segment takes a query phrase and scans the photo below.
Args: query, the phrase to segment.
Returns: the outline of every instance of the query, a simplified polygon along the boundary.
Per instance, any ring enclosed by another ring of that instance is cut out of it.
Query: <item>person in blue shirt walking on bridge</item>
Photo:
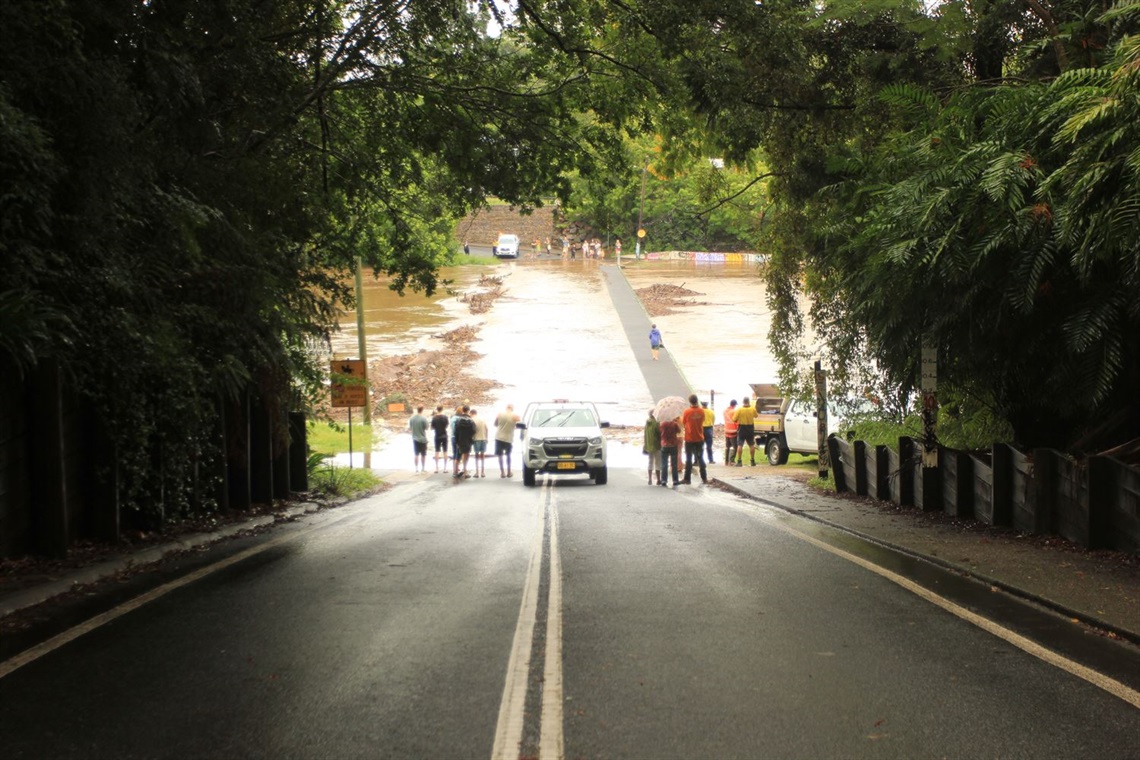
[[[651,329],[649,333],[649,338],[653,359],[654,361],[658,360],[659,349],[663,347],[663,342],[661,334],[655,324],[651,324]]]

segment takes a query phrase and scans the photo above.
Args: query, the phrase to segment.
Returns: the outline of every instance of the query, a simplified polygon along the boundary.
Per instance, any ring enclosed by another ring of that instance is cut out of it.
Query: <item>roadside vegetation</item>
[[[632,252],[638,218],[650,247],[763,251],[782,387],[802,391],[804,365],[819,356],[838,388],[880,397],[886,416],[908,427],[924,346],[936,348],[946,443],[1003,436],[1013,443],[1086,452],[1140,437],[1140,265],[1140,0],[1012,3],[764,0],[525,3],[503,16],[497,3],[432,0],[410,4],[284,0],[276,3],[106,3],[12,0],[0,6],[0,377],[13,385],[45,368],[65,379],[114,451],[121,502],[128,509],[188,510],[200,493],[197,471],[220,456],[217,426],[254,396],[271,412],[316,409],[325,390],[328,339],[357,263],[389,276],[396,289],[436,290],[440,265],[455,262],[454,220],[493,201],[527,209],[551,202]]]

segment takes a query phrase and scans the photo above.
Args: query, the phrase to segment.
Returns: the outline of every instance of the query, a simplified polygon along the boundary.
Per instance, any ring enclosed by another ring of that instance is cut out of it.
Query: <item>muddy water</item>
[[[431,297],[409,291],[402,297],[388,288],[389,278],[378,279],[366,274],[363,282],[365,327],[369,359],[417,352],[420,348],[439,347],[430,337],[457,326],[456,319],[467,311],[447,289],[461,292],[475,286],[481,274],[493,272],[491,267],[466,266],[445,268],[439,272],[440,280],[452,280],[451,286],[442,287]],[[337,358],[355,357],[359,355],[355,310],[348,310],[340,320],[341,330],[332,336],[333,350]]]
[[[465,324],[479,325],[479,338],[472,347],[483,356],[470,370],[503,386],[491,391],[494,403],[479,412],[490,418],[508,402],[521,411],[529,401],[559,398],[594,400],[605,418],[616,426],[641,425],[653,400],[637,366],[635,353],[649,350],[639,335],[632,346],[610,301],[597,261],[520,261],[489,267],[458,267],[443,273],[458,291],[475,288],[481,274],[503,274],[505,293],[487,314],[472,315],[454,295],[440,293],[430,299],[414,293],[401,298],[387,289],[385,283],[367,279],[364,300],[370,359],[440,346],[431,336]],[[623,272],[635,290],[658,283],[681,285],[702,295],[691,297],[695,303],[654,319],[664,334],[667,350],[702,400],[715,391],[714,407],[721,410],[731,398],[750,394],[749,383],[774,381],[777,367],[767,348],[768,314],[765,288],[752,265],[626,262]],[[410,468],[410,437],[395,430],[372,455],[370,465],[377,469]],[[610,453],[614,466],[645,466],[639,445],[625,445],[615,440]],[[344,329],[333,341],[339,355],[356,355],[355,314],[348,313],[342,322]]]

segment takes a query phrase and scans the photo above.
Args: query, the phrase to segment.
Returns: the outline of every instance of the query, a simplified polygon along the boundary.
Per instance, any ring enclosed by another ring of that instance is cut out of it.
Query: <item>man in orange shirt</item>
[[[686,461],[685,468],[685,475],[681,483],[690,484],[694,457],[697,462],[702,483],[707,483],[707,472],[703,454],[705,438],[704,433],[704,410],[700,407],[697,395],[693,394],[688,397],[690,405],[682,414],[682,425],[684,430],[685,452]]]
[[[723,414],[725,442],[725,452],[724,463],[730,467],[734,462],[737,445],[737,440],[738,426],[734,417],[737,407],[737,401],[733,398]]]

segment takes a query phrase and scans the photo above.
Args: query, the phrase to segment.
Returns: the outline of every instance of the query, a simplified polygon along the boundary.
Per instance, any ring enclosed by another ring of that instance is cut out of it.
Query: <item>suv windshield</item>
[[[577,409],[540,409],[535,412],[531,423],[531,427],[588,427],[597,425],[596,419],[591,410],[583,408]]]

